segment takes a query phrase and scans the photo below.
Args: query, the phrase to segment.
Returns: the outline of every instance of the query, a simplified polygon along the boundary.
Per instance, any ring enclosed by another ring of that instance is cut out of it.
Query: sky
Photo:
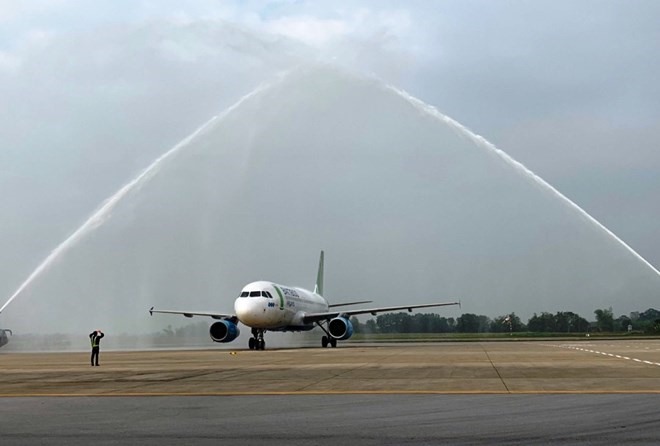
[[[328,62],[390,83],[442,111],[511,155],[590,213],[654,265],[660,265],[660,236],[657,223],[660,217],[660,152],[656,144],[660,137],[659,36],[660,5],[653,1],[510,1],[315,2],[111,1],[0,1],[0,181],[0,293],[9,297],[47,254],[78,227],[100,204],[162,153],[256,87],[281,72],[311,60]],[[486,304],[475,312],[490,314]]]

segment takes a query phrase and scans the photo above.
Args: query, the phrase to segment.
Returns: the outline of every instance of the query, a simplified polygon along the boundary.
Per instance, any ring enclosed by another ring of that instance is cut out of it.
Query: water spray
[[[219,115],[212,118],[190,135],[154,161],[138,175],[121,188],[109,198],[76,230],[50,253],[18,288],[4,305],[0,309],[0,313],[42,273],[52,265],[54,261],[78,243],[84,236],[98,227],[106,221],[119,201],[135,188],[141,186],[158,172],[162,164],[188,145],[196,138],[205,133],[214,125],[220,122],[230,113],[250,98],[258,94],[273,84],[263,84],[242,98]],[[521,163],[515,160],[484,138],[472,132],[461,124],[438,111],[435,107],[429,105],[394,86],[384,85],[385,88],[395,93],[410,103],[416,108],[448,125],[460,134],[469,138],[478,145],[495,154],[506,163],[532,180],[546,190],[550,192],[608,235],[659,276],[660,272],[638,253],[606,227],[583,209]],[[295,69],[278,77],[280,81],[286,78]]]
[[[586,211],[524,165],[514,159],[509,155],[481,136],[476,134],[461,124],[449,117],[443,114],[436,108],[423,102],[404,91],[390,85],[386,85],[386,88],[396,93],[408,101],[416,108],[424,112],[445,123],[473,141],[478,145],[485,148],[495,154],[515,169],[521,172],[543,188],[549,191],[566,204],[611,237],[634,256],[658,275],[660,277],[660,271],[620,238]]]
[[[183,148],[187,146],[195,139],[206,132],[215,124],[222,121],[227,115],[247,100],[265,89],[269,85],[263,84],[240,99],[221,114],[213,117],[191,134],[155,160],[133,179],[120,188],[117,192],[107,199],[103,203],[84,223],[54,249],[37,267],[18,288],[0,309],[0,313],[39,276],[53,264],[55,260],[73,247],[86,235],[104,223],[110,217],[111,212],[122,199],[134,189],[139,187],[154,176],[159,170],[163,163],[174,156]]]

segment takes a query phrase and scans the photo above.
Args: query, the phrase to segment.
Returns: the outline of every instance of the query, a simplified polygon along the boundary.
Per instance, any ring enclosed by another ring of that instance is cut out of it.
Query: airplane
[[[179,314],[189,318],[196,316],[204,316],[219,320],[211,325],[209,331],[211,339],[215,342],[224,343],[232,342],[240,335],[239,322],[251,328],[252,337],[248,341],[249,350],[265,350],[264,335],[266,331],[308,331],[318,326],[324,331],[321,341],[322,348],[337,346],[337,341],[349,339],[353,333],[353,327],[349,317],[361,314],[372,314],[402,310],[412,311],[413,309],[454,305],[460,306],[460,302],[420,304],[372,308],[346,311],[333,309],[339,307],[370,303],[373,301],[360,301],[335,304],[331,304],[323,297],[324,251],[321,250],[316,283],[313,291],[291,286],[284,286],[268,281],[255,281],[244,286],[234,304],[234,314],[208,312],[157,310],[151,307],[149,313]]]
[[[8,329],[0,329],[0,347],[1,347],[5,345],[10,341],[7,335],[8,332],[11,335],[13,335],[12,331]]]

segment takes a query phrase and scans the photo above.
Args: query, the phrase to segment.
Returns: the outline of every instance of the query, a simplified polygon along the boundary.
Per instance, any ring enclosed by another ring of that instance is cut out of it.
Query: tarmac
[[[186,444],[215,445],[219,442],[270,446],[284,444],[291,446],[354,444],[366,445],[507,444],[656,445],[660,443],[660,418],[657,413],[660,384],[660,340],[584,341],[453,342],[402,344],[365,344],[346,342],[336,349],[306,348],[257,351],[217,349],[193,350],[101,351],[101,367],[89,366],[89,353],[26,353],[0,352],[0,435],[3,446],[62,445],[120,446],[127,444],[162,446]]]
[[[0,397],[39,396],[154,396],[379,394],[581,394],[660,393],[660,340],[655,340],[462,342],[365,344],[345,342],[337,348],[295,348],[260,351],[216,349],[194,350],[101,351],[99,367],[90,367],[89,353],[0,353]]]

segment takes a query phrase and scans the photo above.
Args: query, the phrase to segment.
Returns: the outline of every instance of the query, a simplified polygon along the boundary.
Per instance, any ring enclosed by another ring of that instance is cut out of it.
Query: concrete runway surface
[[[236,440],[244,444],[334,444],[338,441],[365,444],[465,444],[518,443],[610,444],[614,443],[659,444],[660,436],[660,340],[586,341],[572,341],[435,343],[370,345],[344,343],[339,349],[286,349],[261,352],[220,350],[125,352],[101,352],[101,367],[90,367],[88,353],[0,353],[0,430],[2,445],[49,444],[207,444]]]

